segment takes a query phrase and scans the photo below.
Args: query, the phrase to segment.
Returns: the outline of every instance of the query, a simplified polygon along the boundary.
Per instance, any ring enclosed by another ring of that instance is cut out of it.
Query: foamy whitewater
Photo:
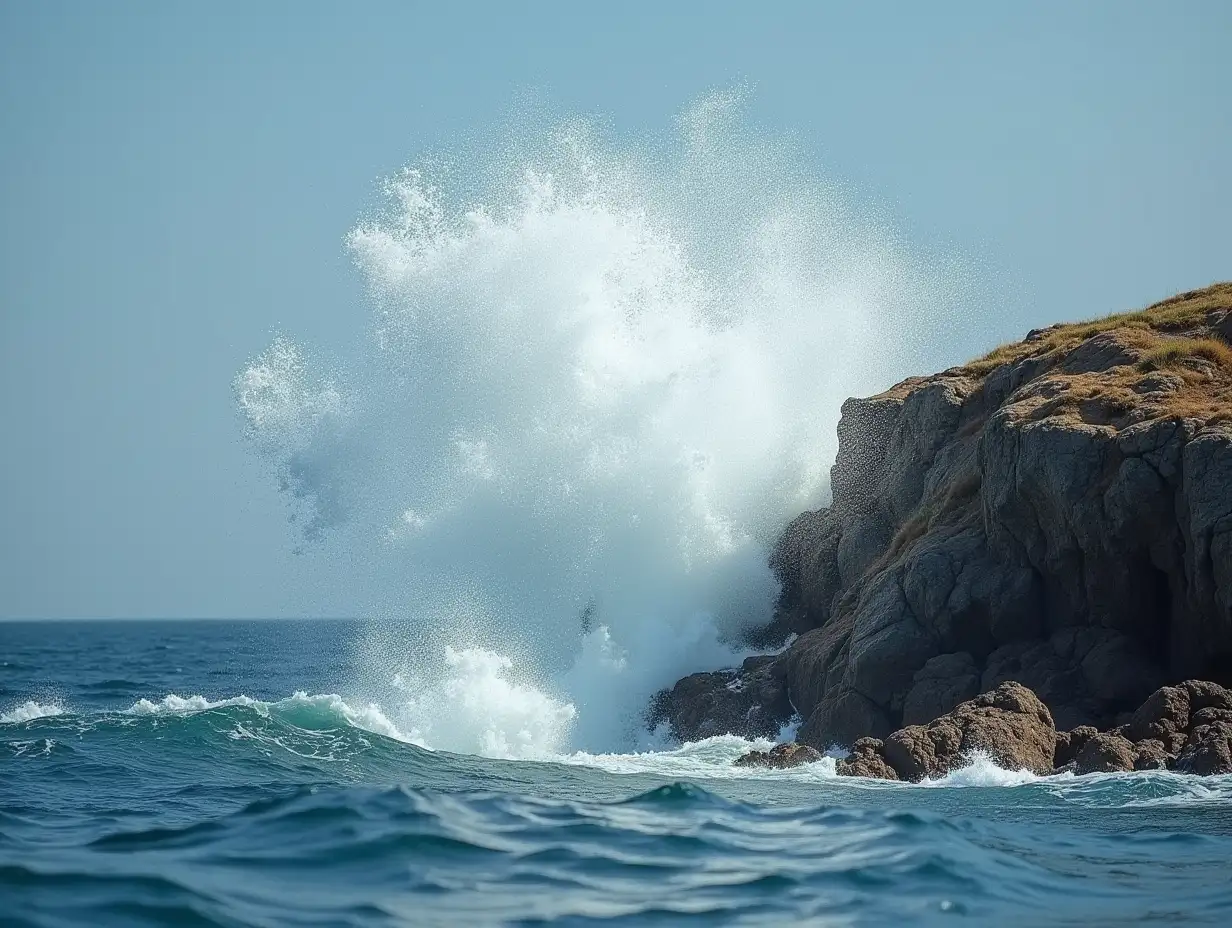
[[[884,219],[816,175],[789,144],[754,134],[743,122],[738,94],[706,99],[680,116],[676,138],[652,147],[620,143],[589,122],[521,119],[501,142],[407,169],[386,183],[383,206],[351,232],[346,242],[369,286],[374,312],[363,356],[340,360],[281,335],[235,381],[251,437],[294,502],[308,589],[337,611],[380,619],[366,646],[370,695],[417,741],[442,749],[520,758],[651,745],[640,716],[651,694],[684,674],[740,661],[744,636],[769,621],[777,589],[767,565],[768,548],[790,517],[825,500],[840,403],[961,352],[968,292],[953,264],[943,271],[909,253]]]

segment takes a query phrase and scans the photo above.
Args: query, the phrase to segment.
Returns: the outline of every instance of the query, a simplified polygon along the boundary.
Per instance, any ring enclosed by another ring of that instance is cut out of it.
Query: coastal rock
[[[786,769],[817,762],[822,758],[822,754],[809,746],[796,743],[777,744],[767,752],[753,750],[741,756],[734,762],[734,766],[751,767],[762,767],[778,769]]]
[[[1232,691],[1218,684],[1203,680],[1186,680],[1183,685],[1189,697],[1189,705],[1191,714],[1209,708],[1227,710],[1232,708]]]
[[[775,738],[793,714],[782,665],[774,657],[750,657],[737,669],[693,674],[680,680],[669,690],[661,691],[652,703],[647,718],[650,728],[665,723],[669,725],[674,736],[681,741],[695,741],[708,737],[731,733],[747,738]]]
[[[1138,753],[1134,744],[1121,735],[1112,733],[1097,733],[1087,739],[1074,758],[1075,772],[1081,774],[1100,772],[1131,771],[1135,769]]]
[[[798,740],[824,750],[831,747],[851,744],[861,737],[881,737],[888,733],[891,728],[888,715],[872,701],[855,691],[837,693],[834,699],[825,701],[800,728],[797,734]]]
[[[1182,772],[1206,776],[1211,775],[1232,774],[1232,722],[1221,720],[1205,724],[1195,724],[1191,731],[1185,747],[1176,760],[1175,769]]]
[[[1182,686],[1160,687],[1135,711],[1129,723],[1127,734],[1133,740],[1155,739],[1171,750],[1179,750],[1184,742],[1189,723],[1190,699],[1188,687]]]
[[[1230,709],[1223,684],[1232,682],[1232,347],[1228,345],[1232,284],[1219,284],[1105,320],[1044,328],[975,362],[927,377],[913,377],[876,396],[848,400],[842,407],[829,507],[797,516],[782,534],[770,558],[783,590],[769,638],[799,637],[775,660],[802,720],[799,739],[820,749],[936,719],[975,695],[1011,680],[1033,690],[1065,730],[1089,724],[1105,730],[1128,719],[1130,741],[1159,740],[1170,754],[1183,748],[1181,716],[1209,705]],[[1209,681],[1200,692],[1168,692],[1140,716],[1128,717],[1162,686],[1193,678]]]
[[[1047,773],[1052,771],[1056,742],[1056,731],[1050,711],[1030,690],[1014,682],[1005,682],[995,689],[966,702],[925,726],[909,726],[893,733],[884,740],[884,758],[902,779],[935,778],[969,763],[974,752],[985,752],[1001,767]]]
[[[965,651],[942,655],[929,659],[914,677],[914,684],[905,697],[903,708],[903,723],[907,725],[925,723],[951,710],[959,704],[976,696],[980,690],[980,677],[978,668],[972,656]]]
[[[836,762],[836,772],[841,776],[853,776],[892,780],[899,780],[898,773],[887,762],[884,755],[884,742],[874,738],[861,738],[854,743],[848,756]]]
[[[1094,726],[1080,726],[1070,731],[1061,731],[1057,733],[1057,739],[1054,754],[1054,767],[1063,768],[1073,763],[1088,741],[1101,733]]]
[[[1137,743],[1135,747],[1135,757],[1133,769],[1137,771],[1159,769],[1166,769],[1174,763],[1176,757],[1167,751],[1163,742],[1156,739],[1146,739]]]
[[[1157,689],[1121,726],[1102,732],[1091,726],[1080,726],[1068,731],[1056,732],[1048,709],[1030,689],[1008,681],[923,725],[909,725],[880,740],[868,737],[855,740],[848,755],[835,765],[839,775],[916,781],[925,778],[936,778],[968,764],[976,751],[984,752],[1005,769],[1027,769],[1040,774],[1069,771],[1079,774],[1169,769],[1200,775],[1232,773],[1232,708],[1225,708],[1232,693],[1207,681],[1187,681],[1181,685]],[[1207,704],[1191,714],[1187,710],[1195,699]],[[1164,736],[1134,739],[1137,734],[1153,731]]]

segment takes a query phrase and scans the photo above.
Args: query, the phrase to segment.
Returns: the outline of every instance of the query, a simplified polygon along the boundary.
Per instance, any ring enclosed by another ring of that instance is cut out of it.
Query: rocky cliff
[[[798,739],[819,749],[929,721],[1007,680],[1033,689],[1062,729],[1120,724],[1159,686],[1196,677],[1232,685],[1232,284],[1219,284],[1134,311],[1087,323],[1049,327],[963,367],[905,381],[877,397],[850,400],[843,406],[830,507],[801,515],[787,528],[771,558],[784,586],[775,633],[799,635],[783,653],[745,662],[747,667],[688,677],[658,697],[650,715],[687,739],[727,731],[764,736],[795,709],[804,721]]]

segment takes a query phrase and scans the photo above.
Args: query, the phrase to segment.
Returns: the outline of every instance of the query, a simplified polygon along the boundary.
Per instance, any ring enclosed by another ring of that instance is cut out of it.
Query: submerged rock
[[[823,755],[815,749],[805,745],[793,742],[776,745],[767,752],[753,750],[741,756],[734,762],[734,766],[753,767],[763,767],[781,769],[796,767],[820,761]]]

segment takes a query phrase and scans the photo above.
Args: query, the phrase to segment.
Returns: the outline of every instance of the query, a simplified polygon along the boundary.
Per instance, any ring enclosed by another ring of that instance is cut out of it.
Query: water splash
[[[748,129],[737,94],[706,98],[680,117],[677,138],[667,145],[621,146],[584,120],[518,126],[501,145],[403,171],[386,184],[386,208],[352,231],[347,242],[369,285],[375,310],[368,356],[315,375],[308,350],[281,336],[236,379],[236,392],[256,446],[272,462],[310,545],[306,570],[333,609],[377,618],[368,645],[373,689],[384,706],[400,697],[408,726],[455,750],[525,753],[632,747],[647,740],[638,717],[649,695],[682,674],[739,661],[742,635],[768,622],[778,588],[766,565],[768,547],[787,519],[825,498],[840,403],[849,395],[872,392],[922,363],[921,352],[940,343],[960,352],[962,288],[952,268],[933,269],[910,253],[881,219],[814,174],[793,146]]]
[[[17,724],[43,718],[59,716],[65,712],[64,707],[57,703],[43,704],[33,700],[29,700],[4,712],[0,712],[0,724]]]

